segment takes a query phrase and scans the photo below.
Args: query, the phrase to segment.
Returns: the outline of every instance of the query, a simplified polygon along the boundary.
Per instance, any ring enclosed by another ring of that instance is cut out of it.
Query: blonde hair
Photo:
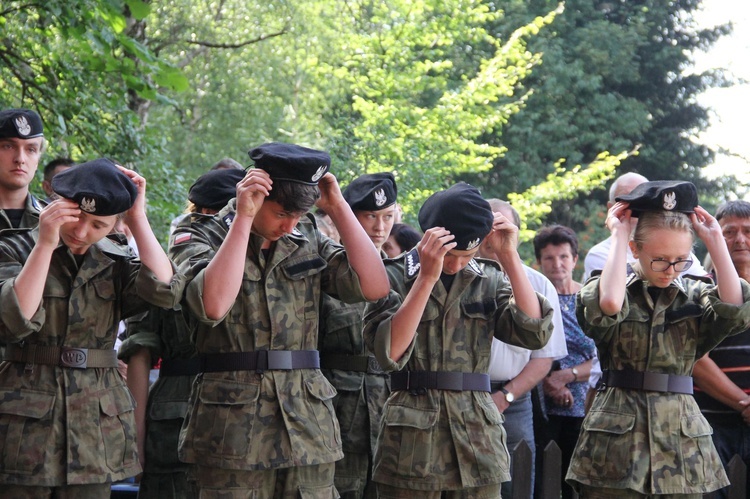
[[[666,229],[686,232],[690,233],[692,239],[694,240],[694,233],[691,221],[687,215],[681,212],[665,211],[646,211],[639,214],[638,220],[632,239],[636,246],[640,249],[649,235],[655,230]]]

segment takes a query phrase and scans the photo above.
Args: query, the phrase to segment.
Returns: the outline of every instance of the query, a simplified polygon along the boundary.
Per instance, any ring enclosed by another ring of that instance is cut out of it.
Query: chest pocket
[[[303,325],[302,329],[306,336],[316,335],[318,327],[318,318],[322,271],[327,268],[327,262],[317,254],[306,254],[297,258],[293,258],[283,264],[282,271],[287,280],[288,290],[279,291],[280,299],[283,292],[283,300],[287,301],[282,305],[284,314],[294,317]],[[269,304],[273,298],[274,289],[268,284]]]
[[[700,327],[703,312],[702,307],[695,303],[688,303],[673,310],[668,310],[665,315],[666,328],[664,338],[664,346],[667,351],[666,356],[672,359],[681,358],[692,362],[696,357],[697,342],[696,341],[696,334]],[[669,362],[665,357],[664,362]]]
[[[86,304],[78,303],[71,303],[73,310],[83,310],[82,315],[95,321],[95,329],[98,340],[98,347],[102,348],[111,346],[114,339],[110,333],[117,330],[117,324],[121,318],[119,310],[115,310],[117,303],[117,296],[114,283],[110,278],[106,279],[97,279],[91,283],[97,298],[95,302],[92,300],[82,300]]]
[[[476,347],[481,355],[489,355],[493,336],[494,324],[498,308],[498,304],[496,298],[486,298],[481,300],[467,301],[461,303],[462,315],[471,320],[471,328],[476,336]],[[467,323],[462,321],[462,325]],[[466,333],[471,332],[467,330]]]
[[[645,369],[648,356],[649,344],[643,338],[647,336],[650,326],[651,319],[647,311],[640,307],[631,305],[628,315],[625,318],[619,325],[615,342],[618,350],[623,352],[620,356],[631,359],[639,359],[643,364],[632,366],[633,368],[641,370]],[[619,369],[622,366],[614,366]]]

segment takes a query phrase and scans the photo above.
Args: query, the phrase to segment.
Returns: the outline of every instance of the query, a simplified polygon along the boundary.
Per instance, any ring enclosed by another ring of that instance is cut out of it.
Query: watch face
[[[512,403],[515,399],[515,395],[510,392],[504,389],[502,389],[503,393],[505,394],[505,398],[508,403]]]

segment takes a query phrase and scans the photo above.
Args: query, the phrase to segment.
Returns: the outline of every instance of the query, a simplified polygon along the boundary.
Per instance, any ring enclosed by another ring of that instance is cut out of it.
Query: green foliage
[[[351,177],[367,172],[393,171],[397,178],[407,214],[414,211],[430,193],[451,183],[462,173],[488,170],[505,149],[483,140],[490,134],[500,134],[510,117],[522,107],[527,95],[516,95],[517,86],[541,59],[526,49],[527,40],[553,21],[555,12],[536,18],[518,29],[504,42],[488,35],[485,26],[499,18],[500,13],[491,11],[486,3],[466,0],[444,1],[435,0],[393,1],[367,4],[367,16],[351,24],[358,28],[341,38],[341,47],[357,47],[356,51],[342,51],[349,56],[317,66],[321,74],[334,74],[337,80],[346,82],[340,101],[352,107],[345,113],[353,123],[337,136],[334,148],[345,149],[346,155],[340,155]],[[453,67],[463,57],[462,50],[475,45],[487,46],[491,53],[457,79]]]
[[[149,185],[151,214],[156,219],[168,217],[164,213],[165,205],[171,204],[173,188],[165,181],[174,178],[160,145],[145,133],[142,118],[132,106],[135,98],[151,101],[170,102],[161,91],[165,89],[178,90],[186,88],[187,80],[179,70],[157,57],[144,45],[130,35],[128,28],[131,19],[125,16],[126,6],[138,18],[148,15],[150,8],[146,2],[135,0],[122,1],[112,0],[47,0],[42,2],[5,1],[0,8],[0,22],[4,26],[0,38],[0,107],[32,107],[42,116],[49,148],[46,158],[62,155],[83,161],[107,155],[131,167],[142,170],[151,181]]]
[[[530,229],[546,222],[561,222],[578,230],[583,250],[599,239],[605,194],[601,188],[617,167],[622,171],[637,170],[652,178],[689,178],[704,188],[699,173],[712,154],[689,138],[706,125],[706,111],[696,104],[694,96],[708,86],[727,84],[721,74],[683,75],[690,51],[708,46],[727,29],[696,31],[690,18],[699,0],[608,2],[567,1],[563,12],[553,0],[393,0],[223,1],[187,0],[48,0],[36,3],[13,0],[0,3],[0,106],[30,106],[41,113],[50,143],[49,157],[64,153],[80,160],[109,155],[142,171],[149,181],[149,213],[158,236],[165,243],[168,221],[182,210],[189,183],[218,160],[229,156],[247,165],[247,150],[271,139],[328,149],[334,158],[333,171],[343,184],[365,172],[394,171],[408,220],[412,220],[425,196],[460,179],[480,185],[485,195],[513,200]],[[711,185],[716,202],[734,186],[725,180]],[[640,152],[611,155],[600,151],[632,151],[640,145]]]

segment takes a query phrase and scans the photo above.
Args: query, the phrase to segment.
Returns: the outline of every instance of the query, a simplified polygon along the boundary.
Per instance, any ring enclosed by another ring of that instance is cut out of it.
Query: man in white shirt
[[[553,361],[568,356],[557,292],[552,284],[544,275],[529,267],[524,266],[533,289],[548,299],[554,311],[552,335],[546,346],[538,350],[530,350],[506,344],[496,339],[492,343],[489,375],[491,380],[492,397],[498,409],[505,417],[504,427],[507,434],[507,447],[512,454],[516,446],[521,440],[525,440],[532,452],[531,489],[533,494],[534,465],[536,452],[535,446],[531,392],[549,372]],[[488,199],[492,212],[500,212],[520,228],[520,217],[510,204],[498,199]],[[501,497],[511,497],[512,482],[505,482],[502,486]],[[488,258],[483,242],[478,253],[480,257]],[[514,465],[511,458],[511,470]]]

